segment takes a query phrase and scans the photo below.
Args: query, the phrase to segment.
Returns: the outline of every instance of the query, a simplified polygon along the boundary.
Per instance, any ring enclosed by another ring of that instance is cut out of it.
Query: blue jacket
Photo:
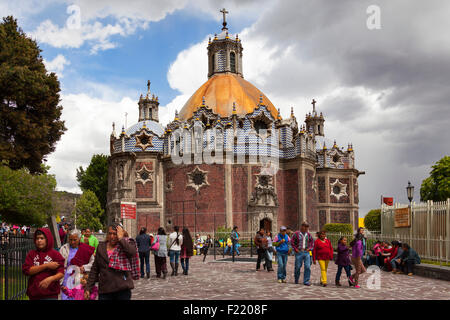
[[[282,253],[288,253],[289,247],[289,237],[286,233],[284,236],[285,241],[284,243],[279,243],[282,239],[283,239],[283,237],[280,232],[273,241],[280,244],[276,245],[275,244],[273,245],[277,247],[277,252]]]
[[[136,241],[138,248],[138,252],[142,252],[142,253],[151,251],[150,250],[150,236],[147,234],[141,234],[136,237]]]

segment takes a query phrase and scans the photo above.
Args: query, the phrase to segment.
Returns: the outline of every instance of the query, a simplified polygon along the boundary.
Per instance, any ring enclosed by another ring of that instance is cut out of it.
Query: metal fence
[[[382,234],[390,235],[390,238],[399,239],[399,238],[406,239],[410,242],[419,254],[427,259],[449,261],[450,257],[450,198],[446,201],[440,202],[427,201],[426,203],[411,203],[410,214],[410,227],[395,228],[395,221],[396,209],[403,208],[408,208],[408,205],[395,203],[393,207],[384,205],[381,208],[381,230]]]
[[[442,237],[437,239],[430,239],[422,237],[410,237],[409,235],[393,234],[380,234],[365,234],[367,241],[367,250],[370,250],[374,245],[377,240],[391,242],[395,240],[406,243],[417,252],[422,259],[435,261],[443,263],[447,263],[450,261],[450,257],[444,249],[450,247],[450,240],[442,239]],[[348,239],[348,243],[352,240],[354,236],[353,234],[332,233],[327,233],[327,237],[331,242],[334,249],[336,250],[339,239],[344,236]]]
[[[0,294],[1,300],[18,300],[27,299],[26,294],[28,277],[22,273],[22,266],[25,261],[26,256],[29,251],[35,248],[34,242],[32,237],[24,235],[2,234],[4,235],[0,235]]]

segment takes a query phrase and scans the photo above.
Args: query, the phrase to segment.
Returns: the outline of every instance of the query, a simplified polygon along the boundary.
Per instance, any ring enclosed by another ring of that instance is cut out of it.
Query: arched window
[[[231,72],[236,72],[236,59],[235,54],[236,53],[232,52],[230,54],[230,64]]]

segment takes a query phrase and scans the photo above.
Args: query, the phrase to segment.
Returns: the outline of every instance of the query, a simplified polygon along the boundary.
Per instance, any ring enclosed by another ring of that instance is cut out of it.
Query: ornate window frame
[[[330,194],[331,196],[335,196],[337,199],[339,201],[341,197],[348,196],[347,192],[347,184],[344,184],[340,182],[338,178],[332,183],[330,183]],[[334,191],[334,187],[336,187],[336,186],[340,188],[340,190],[339,194],[336,194]]]

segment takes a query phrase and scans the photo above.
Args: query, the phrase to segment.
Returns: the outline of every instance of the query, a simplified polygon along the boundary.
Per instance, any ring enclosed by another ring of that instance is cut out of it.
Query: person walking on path
[[[27,289],[26,293],[30,300],[57,300],[60,292],[60,281],[64,276],[64,259],[60,253],[53,249],[54,240],[49,228],[39,228],[34,234],[34,241],[36,249],[29,251],[26,257],[25,262],[22,267],[22,273],[29,277]]]
[[[132,295],[131,291],[134,287],[133,280],[139,279],[139,267],[137,246],[135,240],[124,236],[126,232],[121,225],[116,223],[108,226],[106,241],[100,242],[98,246],[94,261],[88,279],[85,290],[85,300],[89,300],[91,291],[97,281],[98,285],[99,300],[130,300]]]
[[[269,230],[266,235],[268,243],[267,255],[269,260],[273,263],[273,256],[275,251],[273,245],[272,233]]]
[[[203,262],[205,262],[206,257],[208,253],[209,248],[213,246],[213,244],[212,239],[210,234],[208,234],[204,244],[203,253],[204,257],[203,258]]]
[[[294,280],[296,284],[298,284],[302,265],[304,262],[304,271],[303,284],[309,286],[310,286],[311,262],[311,252],[314,246],[314,240],[310,233],[308,232],[309,226],[308,222],[303,222],[299,231],[296,231],[292,236],[291,245],[295,253],[295,257]]]
[[[326,238],[326,232],[322,230],[319,233],[318,239],[315,242],[312,255],[313,257],[313,262],[315,265],[318,260],[321,271],[320,281],[322,286],[327,287],[327,271],[328,265],[330,260],[333,260],[333,249],[330,240]]]
[[[172,232],[169,236],[169,251],[170,263],[172,270],[171,276],[177,276],[178,274],[179,257],[180,257],[181,246],[183,243],[183,238],[182,234],[179,233],[179,228],[178,226],[174,226],[174,232]]]
[[[254,241],[257,248],[257,252],[258,256],[257,260],[256,271],[260,271],[260,264],[263,259],[265,260],[264,267],[268,271],[273,271],[271,262],[268,258],[267,254],[268,246],[268,241],[263,228],[261,228],[255,237]]]
[[[183,242],[181,246],[181,264],[183,271],[183,275],[188,275],[190,257],[194,256],[193,255],[193,242],[189,231],[188,228],[184,228],[182,232],[183,234]]]
[[[81,242],[89,245],[95,248],[95,252],[97,248],[99,243],[98,239],[93,235],[92,234],[91,229],[87,228],[84,231],[84,233],[81,238]]]
[[[359,284],[359,275],[367,271],[366,270],[362,261],[362,257],[364,253],[363,248],[363,235],[360,233],[356,233],[354,240],[349,244],[352,248],[352,257],[351,259],[352,263],[355,267],[355,272],[349,279],[351,283],[356,287],[354,288],[360,288]]]
[[[349,255],[349,248],[347,245],[347,238],[345,237],[341,237],[338,242],[337,253],[337,257],[335,263],[338,267],[335,279],[335,282],[336,286],[341,286],[340,281],[341,274],[343,269],[345,270],[347,277],[347,278],[350,279],[351,273],[351,263]],[[348,279],[349,287],[350,286],[352,286],[352,283]]]
[[[167,270],[167,254],[168,256],[167,247],[167,236],[165,231],[164,228],[160,227],[159,226],[158,230],[154,243],[151,245],[153,245],[157,242],[159,242],[159,247],[158,249],[154,251],[155,265],[157,279],[161,277],[161,271],[163,275],[163,279],[165,279],[167,275],[168,271]]]
[[[65,244],[66,242],[68,231],[68,225],[69,224],[65,223],[64,224],[59,230],[59,234],[61,246]]]
[[[276,248],[277,256],[278,267],[277,272],[277,278],[279,283],[286,283],[286,268],[288,259],[288,255],[290,254],[291,249],[289,246],[290,239],[286,232],[287,228],[284,226],[282,226],[277,236],[275,236],[273,244]]]
[[[79,277],[78,282],[85,273],[89,273],[95,258],[94,257],[94,247],[91,246],[84,243],[80,242],[80,236],[81,234],[79,230],[74,229],[69,232],[69,242],[63,245],[59,251],[65,260],[64,267],[66,271],[63,279],[61,284],[62,288],[68,286],[67,282],[69,278],[73,278],[75,276]],[[61,297],[62,300],[73,300],[73,298],[65,294],[64,290],[62,290]],[[77,266],[80,272],[75,275],[70,274],[75,270],[69,266]]]
[[[238,247],[240,246],[239,242],[239,238],[238,227],[236,226],[235,225],[232,231],[231,230],[230,238],[232,242],[231,253],[232,255],[234,251],[239,257],[240,253]]]
[[[139,235],[136,237],[136,241],[137,245],[139,254],[140,264],[141,278],[144,278],[144,264],[145,262],[146,270],[146,274],[148,280],[150,277],[150,263],[149,259],[150,253],[150,244],[151,240],[150,237],[147,233],[146,234],[147,230],[145,227],[141,227]]]

